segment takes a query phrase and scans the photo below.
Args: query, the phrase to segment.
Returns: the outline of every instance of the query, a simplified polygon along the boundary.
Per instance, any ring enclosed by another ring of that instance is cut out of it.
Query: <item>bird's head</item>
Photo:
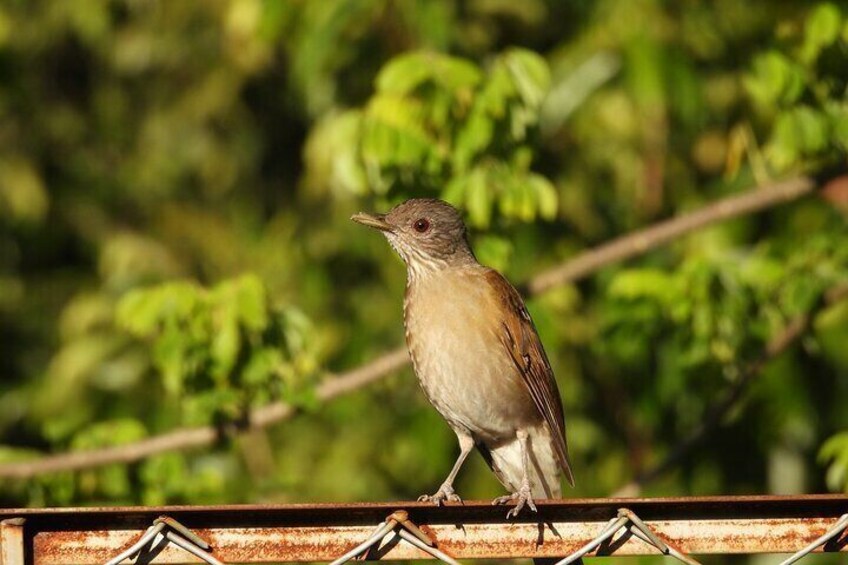
[[[475,261],[466,237],[466,229],[460,214],[454,207],[441,200],[433,199],[410,199],[397,206],[386,214],[357,213],[350,218],[354,221],[382,231],[392,246],[405,262],[411,274],[430,272]]]

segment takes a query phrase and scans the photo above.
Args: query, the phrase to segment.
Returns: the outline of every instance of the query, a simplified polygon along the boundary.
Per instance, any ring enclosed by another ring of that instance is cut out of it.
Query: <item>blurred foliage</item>
[[[498,202],[501,215],[531,221],[538,215],[550,220],[556,215],[556,190],[546,178],[529,170],[533,154],[529,139],[532,131],[538,129],[541,106],[550,81],[548,67],[541,57],[527,50],[513,49],[495,57],[487,74],[469,61],[436,53],[416,52],[398,56],[387,64],[376,77],[376,91],[363,111],[350,111],[328,118],[316,131],[307,148],[308,185],[317,189],[328,187],[360,194],[371,190],[381,195],[391,191],[407,194],[414,189],[439,190],[442,198],[467,209],[470,224],[485,229],[491,221],[493,202]],[[327,155],[327,146],[333,146],[338,153]]]
[[[180,401],[181,418],[188,424],[197,425],[240,420],[251,409],[281,397],[293,403],[299,391],[309,391],[302,383],[316,371],[315,360],[320,340],[310,330],[308,318],[296,310],[269,312],[265,288],[255,276],[245,276],[220,283],[209,291],[187,282],[169,283],[128,292],[118,305],[116,315],[119,326],[134,336],[154,339],[151,351],[153,367],[162,380],[162,396]]]
[[[822,162],[839,161],[848,149],[848,110],[844,98],[847,82],[842,68],[848,24],[836,4],[824,3],[816,6],[807,16],[800,34],[802,38],[788,37],[789,48],[770,50],[760,54],[753,61],[751,74],[744,78],[744,83],[754,102],[754,108],[773,122],[773,128],[765,147],[765,155],[776,171],[820,167]]]
[[[405,272],[382,239],[346,220],[356,210],[382,210],[410,196],[444,197],[466,210],[477,255],[517,282],[612,237],[782,176],[844,169],[848,147],[848,7],[822,2],[603,0],[599,2],[392,0],[166,2],[161,0],[87,0],[83,2],[11,1],[0,5],[0,462],[29,459],[45,453],[119,445],[186,425],[239,423],[248,409],[282,398],[305,409],[297,418],[269,430],[226,438],[209,450],[163,454],[140,463],[1,483],[0,502],[10,505],[408,499],[437,486],[456,456],[455,438],[421,396],[409,371],[325,405],[315,404],[312,386],[328,372],[354,367],[403,342],[400,310]],[[800,343],[767,365],[724,426],[672,472],[646,488],[649,495],[848,490],[848,355],[848,306],[822,304],[824,291],[848,279],[847,182],[813,198],[700,231],[635,260],[606,268],[587,281],[552,290],[529,301],[563,391],[579,496],[605,496],[667,453],[794,317],[813,311],[812,329]],[[477,456],[461,474],[457,488],[467,498],[495,496],[501,489]]]

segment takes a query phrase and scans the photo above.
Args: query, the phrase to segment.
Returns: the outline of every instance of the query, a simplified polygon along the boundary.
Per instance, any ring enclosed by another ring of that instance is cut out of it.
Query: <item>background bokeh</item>
[[[604,241],[725,197],[800,175],[816,176],[827,189],[783,206],[697,231],[667,246],[534,296],[528,303],[553,363],[563,396],[577,487],[566,496],[608,496],[662,460],[763,355],[767,343],[799,316],[812,316],[804,336],[758,371],[719,427],[667,471],[629,491],[650,495],[836,492],[848,489],[848,303],[824,301],[824,293],[848,281],[848,183],[842,176],[848,147],[848,5],[805,1],[503,0],[226,1],[82,0],[76,2],[11,0],[0,3],[0,465],[50,454],[120,445],[186,426],[240,422],[250,409],[281,399],[300,408],[296,417],[262,431],[230,435],[207,449],[163,453],[132,464],[43,474],[23,480],[0,479],[0,504],[7,506],[389,500],[414,498],[437,487],[456,456],[455,436],[423,398],[409,369],[330,402],[317,402],[313,387],[330,373],[354,368],[401,344],[404,268],[381,237],[347,220],[355,210],[383,210],[411,196],[443,196],[466,211],[477,256],[518,283]],[[461,473],[456,489],[467,499],[494,497],[502,490],[476,454]]]

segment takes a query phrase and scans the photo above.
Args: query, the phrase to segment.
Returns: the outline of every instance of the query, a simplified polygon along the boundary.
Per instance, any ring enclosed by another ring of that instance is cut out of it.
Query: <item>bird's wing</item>
[[[555,455],[570,485],[574,485],[566,441],[564,415],[558,387],[547,357],[533,322],[522,299],[516,289],[497,272],[489,269],[486,274],[486,278],[504,302],[502,306],[503,315],[501,339],[517,368],[537,408],[550,428]]]

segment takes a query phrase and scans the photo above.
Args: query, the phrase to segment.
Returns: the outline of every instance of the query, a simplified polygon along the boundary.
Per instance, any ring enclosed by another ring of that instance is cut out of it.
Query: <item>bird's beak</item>
[[[361,224],[370,227],[386,232],[390,232],[394,231],[394,226],[385,220],[385,215],[381,214],[370,214],[361,212],[353,215],[350,219],[353,221]]]

